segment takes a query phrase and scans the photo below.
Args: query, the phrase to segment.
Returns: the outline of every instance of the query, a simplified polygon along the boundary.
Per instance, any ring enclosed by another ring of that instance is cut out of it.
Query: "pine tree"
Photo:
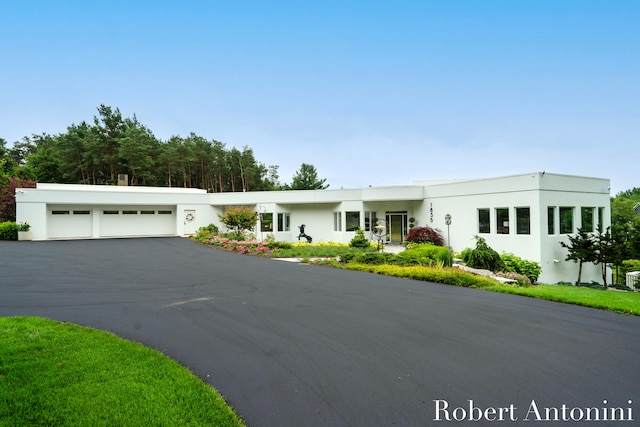
[[[568,250],[566,261],[570,260],[579,263],[578,277],[577,279],[576,286],[580,286],[582,271],[582,267],[585,262],[592,262],[596,259],[595,254],[594,243],[588,232],[587,232],[581,228],[579,228],[575,236],[568,235],[569,243],[560,242],[560,245]]]

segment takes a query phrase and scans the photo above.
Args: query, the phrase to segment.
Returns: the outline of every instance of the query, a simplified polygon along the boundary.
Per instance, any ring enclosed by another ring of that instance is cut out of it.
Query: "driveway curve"
[[[514,425],[555,424],[541,418],[555,416],[559,425],[632,425],[640,416],[640,319],[598,310],[502,294],[227,253],[198,245],[183,238],[149,238],[141,239],[29,242],[0,242],[0,316],[41,316],[106,330],[157,349],[181,362],[219,391],[250,426],[372,426],[483,425],[497,423]]]

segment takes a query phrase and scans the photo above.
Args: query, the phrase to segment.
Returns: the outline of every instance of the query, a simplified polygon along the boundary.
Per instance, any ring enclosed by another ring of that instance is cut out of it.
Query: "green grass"
[[[622,314],[633,315],[640,316],[640,293],[636,292],[605,290],[587,288],[571,286],[547,285],[537,285],[533,287],[522,288],[500,285],[495,285],[484,289],[499,292],[521,295],[541,299],[578,305],[607,310]]]
[[[272,257],[283,258],[303,258],[326,257],[335,257],[345,253],[354,253],[371,252],[376,249],[370,248],[359,248],[340,246],[325,245],[318,246],[313,245],[295,246],[289,249],[277,249],[272,252]]]
[[[156,351],[130,341],[124,340],[106,332],[41,318],[25,317],[0,317],[0,426],[36,425],[123,426],[171,425],[242,426],[243,422],[216,391],[175,361]]]

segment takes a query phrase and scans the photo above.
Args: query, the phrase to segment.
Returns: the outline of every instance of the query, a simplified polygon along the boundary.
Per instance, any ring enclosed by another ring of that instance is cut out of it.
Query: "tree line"
[[[91,123],[83,122],[68,126],[65,132],[57,135],[43,134],[26,137],[9,148],[5,140],[0,138],[0,177],[14,176],[24,180],[39,182],[110,185],[117,184],[118,174],[128,174],[129,185],[199,188],[212,192],[257,191],[322,188],[326,188],[325,181],[317,178],[317,173],[312,165],[303,164],[290,184],[280,184],[277,165],[266,165],[256,160],[252,149],[246,146],[240,150],[234,147],[228,148],[223,142],[207,139],[192,132],[187,137],[173,136],[165,141],[158,139],[148,127],[139,122],[136,116],[124,117],[118,108],[100,105]],[[305,188],[298,188],[301,181]]]

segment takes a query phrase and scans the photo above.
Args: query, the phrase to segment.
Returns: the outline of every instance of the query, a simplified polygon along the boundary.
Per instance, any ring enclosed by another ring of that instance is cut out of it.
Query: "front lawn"
[[[41,318],[21,317],[0,317],[0,426],[47,425],[121,426],[179,426],[183,425],[224,426],[244,426],[243,422],[216,391],[178,363],[158,352],[133,342],[124,340],[106,332]]]
[[[561,302],[607,310],[622,314],[633,315],[640,315],[640,292],[635,292],[611,290],[604,290],[572,286],[560,285],[537,285],[533,287],[523,288],[500,285],[496,285],[484,289],[496,292],[508,293],[532,297],[545,300]]]

